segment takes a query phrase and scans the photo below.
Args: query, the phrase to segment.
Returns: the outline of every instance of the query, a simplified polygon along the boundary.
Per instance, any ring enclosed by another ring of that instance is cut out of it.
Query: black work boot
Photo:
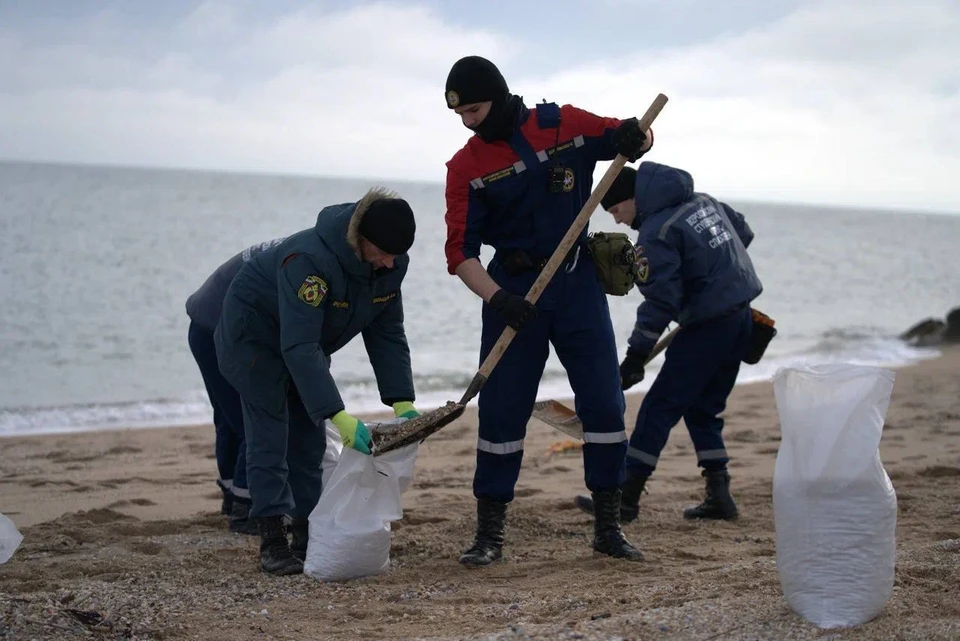
[[[229,519],[228,528],[230,532],[247,535],[257,535],[259,530],[255,521],[249,518],[249,512],[251,508],[252,504],[241,499],[234,498],[232,503],[231,512]]]
[[[261,567],[264,572],[275,575],[284,575],[299,574],[303,572],[303,563],[293,555],[290,549],[283,525],[281,516],[259,517],[258,523],[261,540],[260,547],[260,557]]]
[[[501,558],[504,538],[504,525],[506,508],[507,504],[487,499],[479,499],[477,503],[477,528],[475,541],[472,547],[460,556],[459,562],[468,567],[477,567],[489,565],[494,561]]]
[[[220,514],[226,516],[230,516],[232,512],[233,502],[233,495],[228,491],[222,491],[222,500]]]
[[[711,519],[732,520],[738,518],[738,510],[729,491],[729,485],[730,477],[726,469],[720,470],[703,470],[702,475],[706,480],[706,498],[700,505],[688,508],[683,513],[684,519]]]
[[[592,492],[592,498],[595,511],[595,533],[593,543],[593,548],[595,552],[616,558],[620,558],[630,561],[640,561],[644,559],[642,553],[631,545],[624,536],[620,527],[621,489],[617,489]]]
[[[640,497],[644,490],[648,477],[628,474],[621,490],[620,523],[628,523],[634,521],[638,518]],[[591,515],[595,514],[594,502],[591,497],[579,495],[575,499],[575,505],[583,511]]]
[[[300,560],[301,562],[305,561],[309,536],[309,523],[308,519],[302,518],[292,518],[290,526],[290,530],[292,537],[290,546],[293,556]]]

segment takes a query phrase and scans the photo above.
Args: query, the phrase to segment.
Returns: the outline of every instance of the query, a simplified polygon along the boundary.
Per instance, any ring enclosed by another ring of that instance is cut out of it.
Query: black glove
[[[615,129],[611,135],[611,139],[614,149],[620,154],[626,157],[630,162],[634,162],[640,157],[642,148],[646,141],[646,134],[641,130],[638,119],[634,117],[622,121],[620,125]]]
[[[627,354],[620,366],[621,388],[624,391],[643,380],[645,364],[649,353],[628,349]]]
[[[518,295],[499,289],[491,298],[489,302],[490,307],[502,318],[507,325],[518,331],[529,321],[537,317],[538,311],[535,305]]]

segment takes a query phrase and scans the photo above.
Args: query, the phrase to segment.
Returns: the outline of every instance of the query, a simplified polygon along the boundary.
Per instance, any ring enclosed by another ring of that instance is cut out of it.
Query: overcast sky
[[[361,2],[133,0],[0,0],[0,158],[442,181],[446,162],[470,134],[443,103],[445,77],[453,61],[466,54],[486,55],[501,68],[511,89],[531,104],[546,99],[617,117],[640,116],[659,91],[671,98],[654,127],[657,144],[649,159],[689,169],[700,189],[721,197],[960,212],[960,0],[829,0],[825,2],[773,0],[508,0]]]

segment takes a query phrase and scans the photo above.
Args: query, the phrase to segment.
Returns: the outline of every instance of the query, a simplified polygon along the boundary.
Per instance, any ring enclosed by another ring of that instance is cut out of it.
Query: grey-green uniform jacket
[[[396,258],[394,269],[378,270],[361,260],[358,245],[360,220],[371,202],[382,196],[374,190],[358,202],[328,206],[319,213],[315,227],[294,234],[245,263],[229,287],[215,337],[221,372],[247,401],[279,414],[283,412],[288,384],[291,377],[311,418],[318,423],[345,408],[329,369],[330,356],[361,333],[375,374],[382,402],[388,405],[400,400],[415,401],[409,349],[404,330],[401,285],[410,261],[407,253]]]

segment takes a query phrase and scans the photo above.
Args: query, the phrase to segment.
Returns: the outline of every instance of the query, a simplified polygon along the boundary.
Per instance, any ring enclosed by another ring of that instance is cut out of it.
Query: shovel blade
[[[576,439],[583,440],[583,426],[575,411],[553,399],[535,403],[532,416]]]
[[[450,401],[443,407],[431,411],[395,426],[385,426],[371,431],[371,437],[373,444],[373,455],[378,456],[416,442],[421,441],[462,416],[466,405]]]

